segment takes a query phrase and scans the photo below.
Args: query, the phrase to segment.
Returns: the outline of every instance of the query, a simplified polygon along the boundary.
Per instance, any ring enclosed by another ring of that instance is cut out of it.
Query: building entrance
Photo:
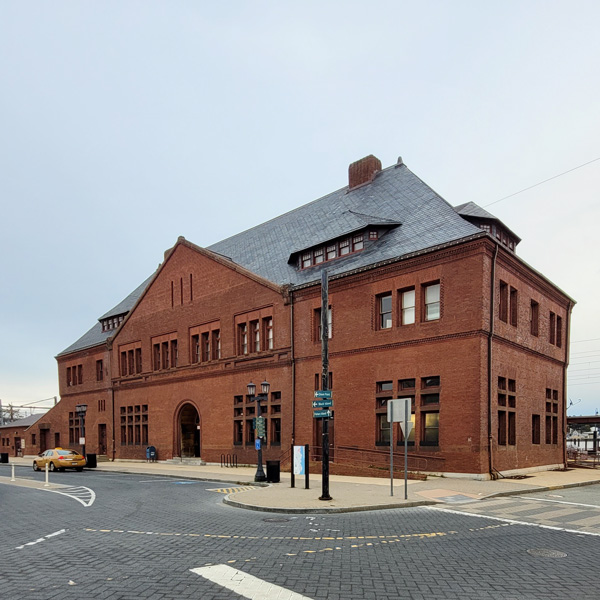
[[[180,431],[181,447],[180,449],[182,458],[189,458],[200,457],[200,420],[199,415],[195,407],[190,404],[186,404],[182,409],[180,415]]]

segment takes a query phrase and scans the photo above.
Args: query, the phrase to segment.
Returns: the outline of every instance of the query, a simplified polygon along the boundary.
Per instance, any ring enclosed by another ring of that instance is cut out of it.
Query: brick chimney
[[[369,183],[373,180],[377,172],[381,171],[382,167],[381,161],[373,155],[369,155],[349,165],[349,191],[364,184]]]

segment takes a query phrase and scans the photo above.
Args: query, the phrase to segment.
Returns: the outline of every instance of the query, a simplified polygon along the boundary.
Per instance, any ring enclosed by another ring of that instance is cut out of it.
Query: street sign
[[[327,409],[325,410],[318,410],[313,413],[313,417],[318,418],[324,418],[331,417],[332,415],[331,411]]]
[[[259,438],[263,438],[266,437],[266,419],[263,417],[257,417],[256,420],[256,426],[257,434]]]
[[[314,397],[316,398],[331,399],[332,397],[332,391],[330,390],[318,390],[314,392]]]
[[[405,421],[405,407],[408,400],[409,411],[411,404],[411,398],[400,398],[398,399],[394,399],[388,400],[387,405],[387,414],[388,422],[401,422]]]
[[[318,400],[312,401],[312,407],[315,408],[325,408],[332,407],[333,405],[333,400],[331,399],[325,399],[321,400]]]
[[[256,450],[260,450],[261,448],[261,442],[260,438],[256,439],[255,440],[255,448]]]
[[[409,437],[413,427],[413,422],[410,420],[406,421],[401,421],[400,424],[401,429],[403,434],[406,439]]]

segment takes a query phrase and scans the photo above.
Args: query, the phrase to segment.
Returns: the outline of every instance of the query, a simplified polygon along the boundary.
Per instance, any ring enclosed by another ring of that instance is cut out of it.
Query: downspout
[[[291,377],[292,399],[292,420],[291,443],[292,447],[295,443],[296,406],[296,398],[295,381],[296,377],[295,368],[294,339],[295,335],[294,328],[294,302],[293,291],[290,290],[290,317],[291,351],[291,371],[292,369]]]
[[[570,357],[570,322],[573,303],[569,300],[567,311],[565,343],[565,360],[563,366],[563,381],[562,390],[563,406],[561,411],[562,417],[562,429],[563,433],[562,437],[563,451],[563,467],[566,471],[567,465],[566,441],[567,425],[566,415],[567,381],[567,373]]]
[[[489,460],[488,468],[491,479],[495,479],[492,452],[493,445],[492,426],[492,346],[494,331],[495,299],[495,281],[496,263],[499,245],[495,243],[495,248],[492,263],[490,286],[490,325],[488,337],[488,354],[487,358],[488,384],[488,462]]]

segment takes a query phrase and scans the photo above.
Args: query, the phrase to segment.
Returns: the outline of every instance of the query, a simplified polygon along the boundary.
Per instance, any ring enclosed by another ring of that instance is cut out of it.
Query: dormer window
[[[118,315],[120,316],[103,319],[101,320],[102,330],[103,332],[117,329],[119,325],[124,321],[125,315]]]

